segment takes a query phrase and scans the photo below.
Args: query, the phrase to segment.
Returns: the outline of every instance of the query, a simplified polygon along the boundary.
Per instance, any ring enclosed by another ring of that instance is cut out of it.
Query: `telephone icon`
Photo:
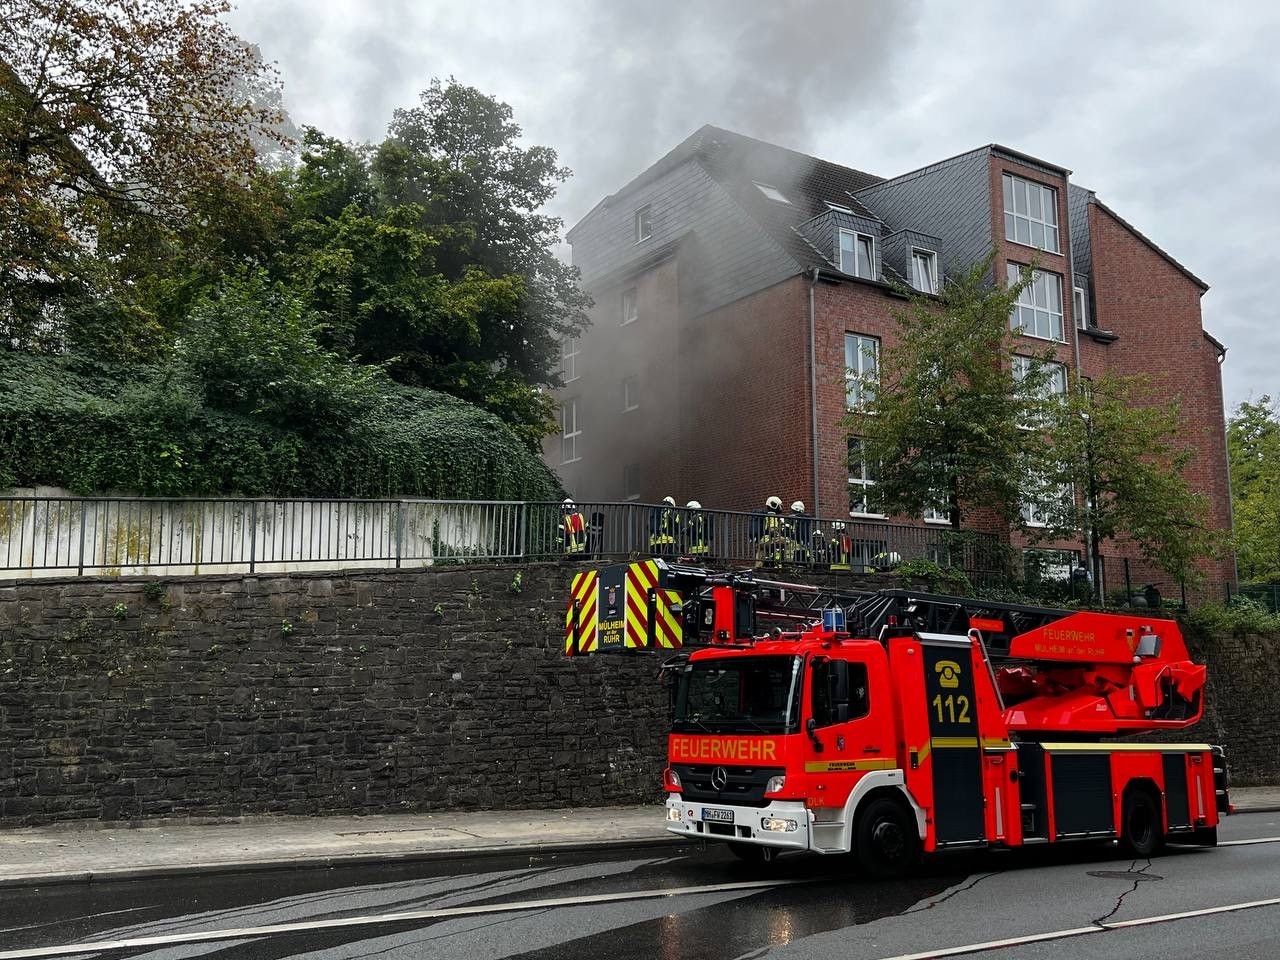
[[[961,669],[960,665],[956,662],[948,660],[937,661],[934,668],[939,680],[939,685],[943,688],[951,689],[958,688]]]

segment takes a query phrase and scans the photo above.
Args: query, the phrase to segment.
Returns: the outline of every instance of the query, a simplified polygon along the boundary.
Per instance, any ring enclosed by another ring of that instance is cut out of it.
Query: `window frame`
[[[912,246],[911,250],[912,264],[912,284],[914,289],[928,294],[937,295],[938,291],[937,252],[926,248]],[[926,290],[915,286],[915,259],[918,253],[924,255],[929,264],[930,288]]]
[[[1061,256],[1061,224],[1059,219],[1058,196],[1057,188],[1008,171],[1002,171],[1002,188],[1003,210],[1006,241]],[[1046,241],[1052,229],[1054,247],[1034,243],[1034,228],[1038,225]],[[1027,211],[1017,212],[1018,184],[1024,185],[1027,198]],[[1031,214],[1031,187],[1040,192],[1039,201],[1041,212],[1038,217]],[[1016,237],[1019,218],[1027,223],[1027,240],[1021,240]],[[1045,217],[1045,210],[1052,210],[1054,220],[1050,223]],[[1052,203],[1046,204],[1044,194],[1048,193]]]
[[[850,492],[849,505],[849,516],[857,518],[878,519],[887,519],[887,514],[880,512],[873,512],[870,490],[878,485],[878,480],[871,477],[872,471],[865,453],[865,440],[859,437],[849,438],[848,475],[847,483]],[[853,490],[861,487],[862,495],[859,502],[868,508],[865,512],[853,510]],[[859,450],[860,477],[855,478],[853,466],[853,447],[857,443]]]
[[[1048,501],[1042,500],[1033,502],[1023,499],[1019,506],[1020,517],[1026,527],[1042,529],[1048,527],[1048,521],[1040,518],[1046,512],[1046,505]],[[1059,488],[1062,499],[1074,501],[1074,486],[1068,482]]]
[[[652,236],[652,204],[646,204],[634,211],[634,242],[638,244],[649,240]]]
[[[638,302],[638,286],[625,287],[621,292],[620,313],[620,325],[628,325],[637,321],[639,317]],[[628,302],[630,302],[631,311],[628,313]]]
[[[579,397],[565,398],[561,403],[561,414],[560,418],[562,447],[561,454],[561,465],[582,461],[582,455],[578,448],[578,442],[583,434],[579,421],[578,412]],[[572,431],[568,430],[567,414],[572,410]],[[573,457],[565,458],[565,453],[571,450]]]
[[[770,184],[753,180],[752,182],[755,187],[759,189],[762,195],[772,202],[793,205],[792,203],[780,189]]]
[[[622,378],[622,390],[623,396],[622,409],[624,413],[639,409],[638,395],[639,387],[639,375],[630,375]]]
[[[810,715],[815,719],[815,729],[823,729],[845,723],[852,723],[870,716],[871,710],[871,690],[868,665],[863,661],[839,658],[828,658],[810,667]],[[829,697],[830,681],[828,677],[830,666],[837,659],[846,664],[850,694],[847,719],[840,720]],[[853,689],[861,689],[863,693],[862,701],[855,705],[853,698]],[[824,715],[819,717],[820,705]]]
[[[861,382],[858,378],[868,375],[863,362],[869,355],[874,360],[874,374],[876,385],[879,381],[879,357],[881,342],[880,337],[849,331],[845,331],[845,349],[846,411],[861,411],[865,405],[866,392],[872,388]],[[849,363],[851,342],[854,344],[853,358],[858,360],[855,374],[849,372],[854,369],[854,364]],[[870,343],[874,349],[868,354],[863,343]],[[856,399],[852,399],[854,393],[858,394]]]
[[[951,526],[950,510],[946,508],[941,508],[935,505],[926,505],[922,515],[923,521],[927,524],[942,525]]]
[[[1047,395],[1038,398],[1046,402],[1055,397],[1066,398],[1069,388],[1069,369],[1067,364],[1054,360],[1042,360],[1043,365],[1054,369],[1055,374],[1061,374],[1053,379],[1051,386],[1060,383],[1062,390],[1051,389]],[[1016,353],[1012,355],[1011,371],[1016,383],[1020,383],[1027,373],[1031,364],[1037,359]],[[1037,429],[1038,424],[1018,422],[1019,429],[1030,430]]]
[[[577,358],[581,356],[581,339],[577,337],[565,337],[561,345],[561,379],[565,385],[580,379],[581,375],[577,369]],[[566,375],[570,367],[574,373],[571,377]]]
[[[1073,309],[1075,324],[1077,329],[1084,330],[1088,329],[1088,304],[1084,288],[1082,287],[1073,285]]]
[[[841,227],[838,232],[837,241],[837,253],[841,272],[863,279],[876,280],[876,239],[873,235],[864,233],[853,229]],[[869,246],[868,254],[870,275],[865,275],[858,272],[858,242],[865,240]],[[845,266],[843,239],[846,235],[853,237],[854,241],[852,250],[854,271],[847,270]]]
[[[1066,343],[1065,318],[1063,307],[1063,277],[1053,271],[1032,270],[1032,280],[1022,291],[1010,315],[1010,328],[1023,336],[1055,343]],[[1039,319],[1038,315],[1043,314],[1048,317],[1049,336],[1042,336],[1021,323],[1023,310],[1030,310],[1033,322]],[[1009,260],[1006,264],[1007,270],[1007,281],[1011,285],[1019,279],[1024,265]],[[1037,285],[1042,279],[1046,280],[1045,291],[1045,303],[1043,307],[1036,303]],[[1052,289],[1047,282],[1049,278],[1056,282],[1057,312],[1052,309]],[[1061,335],[1053,337],[1055,317]]]

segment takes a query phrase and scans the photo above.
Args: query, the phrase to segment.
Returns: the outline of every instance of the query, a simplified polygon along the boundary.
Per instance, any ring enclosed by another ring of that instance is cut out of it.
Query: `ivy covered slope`
[[[201,353],[201,365],[180,361],[164,365],[104,363],[82,359],[39,357],[0,350],[0,486],[51,484],[87,494],[114,491],[156,496],[229,495],[375,498],[401,496],[444,498],[544,499],[559,496],[559,482],[515,431],[481,408],[437,392],[397,385],[367,368],[297,369],[292,383],[268,379],[274,371],[259,369],[264,378],[237,381],[233,397],[217,390],[216,358]]]

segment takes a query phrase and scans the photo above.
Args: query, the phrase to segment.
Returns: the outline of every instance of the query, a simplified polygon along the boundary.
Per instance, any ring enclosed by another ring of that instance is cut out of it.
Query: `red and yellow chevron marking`
[[[657,588],[660,572],[656,561],[648,560],[632,563],[628,569],[626,579],[626,597],[627,605],[625,646],[629,649],[643,649],[648,646],[649,624],[649,612],[648,597],[649,591],[656,588],[654,637],[656,646],[665,649],[679,648],[682,644],[682,626],[678,617],[670,611],[671,605],[681,600],[677,591]]]
[[[599,576],[595,570],[576,574],[571,582],[571,598],[566,611],[565,654],[569,655],[594,652],[597,643],[598,599]],[[580,616],[581,634],[577,650],[574,649],[574,600],[580,603]]]

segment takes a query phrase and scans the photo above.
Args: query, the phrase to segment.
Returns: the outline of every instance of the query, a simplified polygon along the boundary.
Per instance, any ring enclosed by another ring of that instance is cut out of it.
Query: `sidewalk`
[[[681,842],[665,832],[661,805],[604,809],[377,815],[358,817],[248,818],[242,822],[201,825],[174,823],[138,827],[58,826],[0,831],[0,887],[239,871],[286,867],[318,867],[502,854],[535,854],[578,849]],[[1234,788],[1231,799],[1239,812],[1280,811],[1280,787]]]

